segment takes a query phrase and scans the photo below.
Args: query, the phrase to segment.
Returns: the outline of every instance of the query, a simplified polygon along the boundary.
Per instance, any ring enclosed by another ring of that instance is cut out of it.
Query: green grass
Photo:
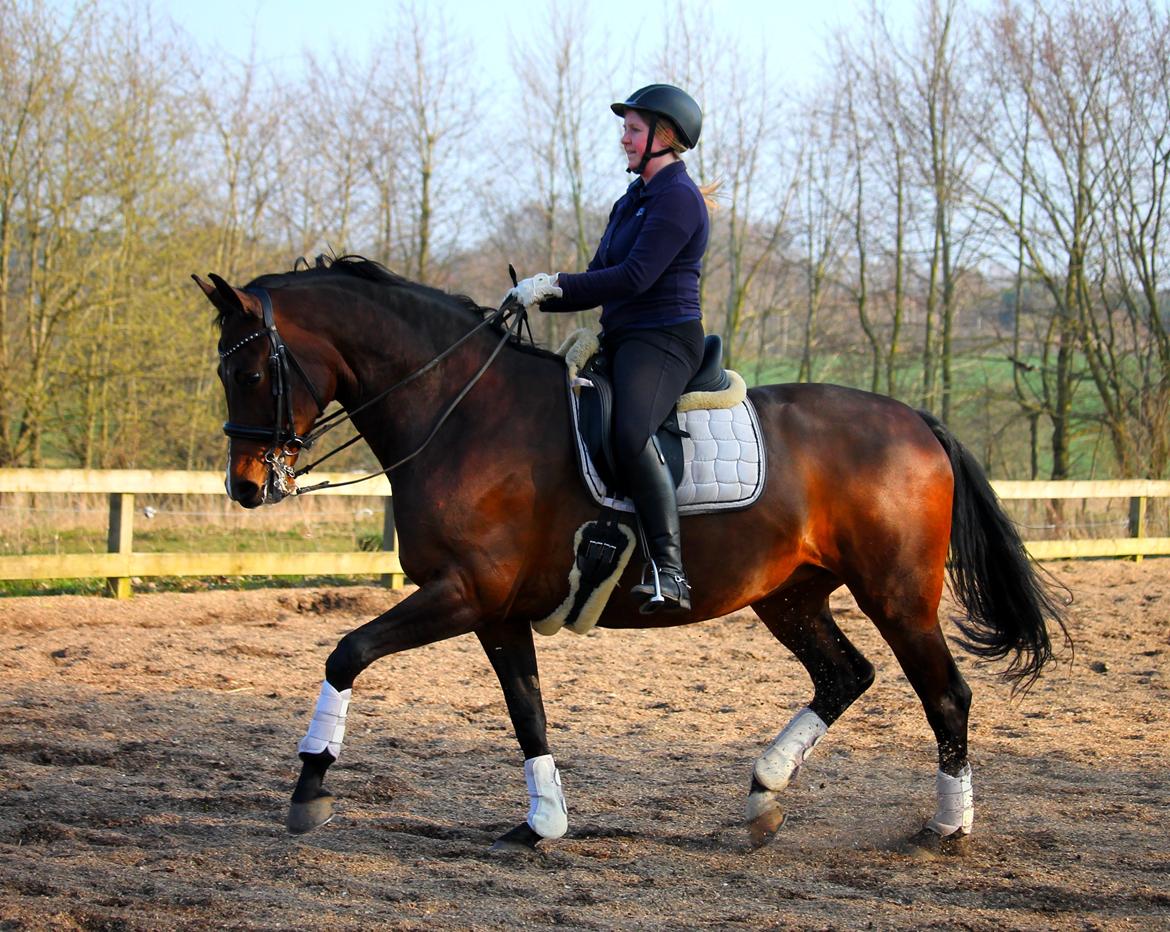
[[[1030,478],[1030,426],[1015,397],[1013,378],[1014,364],[1002,356],[957,356],[953,371],[953,402],[948,428],[986,464],[993,478]],[[1083,380],[1074,390],[1070,446],[1070,478],[1113,478],[1117,472],[1111,446],[1099,420],[1103,410],[1100,399],[1091,384]],[[814,380],[869,390],[870,357],[862,353],[823,354],[814,361]],[[759,380],[753,380],[757,372],[755,360],[743,359],[736,366],[752,384],[769,384],[795,381],[800,361],[794,358],[768,360],[759,370]],[[895,379],[900,391],[896,397],[915,408],[921,406],[921,361],[917,355],[901,359]],[[1043,418],[1040,423],[1039,478],[1048,478],[1052,471],[1051,422]],[[1040,358],[1023,360],[1039,369]],[[1028,376],[1038,388],[1034,372]]]
[[[381,520],[352,526],[316,525],[311,529],[258,527],[254,530],[222,528],[193,524],[182,527],[158,528],[142,528],[140,523],[135,526],[133,549],[137,552],[202,553],[247,553],[268,552],[281,553],[374,551],[382,548]],[[23,528],[18,536],[9,533],[0,538],[0,554],[21,555],[95,553],[106,552],[106,529],[91,527],[54,528],[45,525],[35,524]]]

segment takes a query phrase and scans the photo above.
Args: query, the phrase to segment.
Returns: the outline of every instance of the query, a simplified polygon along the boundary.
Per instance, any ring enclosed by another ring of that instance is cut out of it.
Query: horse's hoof
[[[757,849],[767,844],[784,823],[786,815],[776,800],[776,793],[766,792],[753,792],[749,794],[747,806],[747,817],[752,849]]]
[[[531,854],[537,852],[537,844],[543,839],[526,823],[522,823],[503,835],[495,841],[489,850],[498,853],[514,853]]]
[[[329,822],[334,816],[333,804],[335,797],[331,794],[322,790],[317,797],[306,802],[298,803],[291,803],[286,822],[286,827],[289,833],[297,835],[306,833]]]
[[[901,853],[920,859],[932,859],[938,857],[962,857],[970,852],[970,835],[957,830],[944,838],[931,829],[924,827],[909,838],[900,847]]]

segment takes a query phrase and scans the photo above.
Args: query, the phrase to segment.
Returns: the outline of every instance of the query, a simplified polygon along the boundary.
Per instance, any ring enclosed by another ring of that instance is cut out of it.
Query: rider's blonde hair
[[[662,145],[667,147],[680,157],[689,148],[680,140],[673,124],[669,119],[661,118],[658,122],[655,133],[655,139]],[[703,197],[709,212],[713,212],[719,209],[719,205],[714,196],[721,185],[721,180],[716,180],[707,184],[699,186],[699,190]]]

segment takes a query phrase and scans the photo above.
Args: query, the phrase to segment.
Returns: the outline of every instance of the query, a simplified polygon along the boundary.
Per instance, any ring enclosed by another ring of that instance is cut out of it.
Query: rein
[[[276,420],[272,429],[225,422],[224,433],[230,438],[257,440],[271,439],[272,443],[263,460],[275,474],[283,492],[300,495],[326,488],[336,488],[366,481],[388,474],[421,454],[446,421],[499,355],[505,343],[511,340],[519,341],[527,324],[527,310],[518,302],[510,298],[454,343],[416,370],[350,411],[338,410],[314,425],[305,435],[298,435],[293,424],[291,394],[289,390],[289,364],[293,367],[309,389],[321,414],[324,407],[315,386],[276,331],[270,298],[265,288],[246,289],[258,297],[264,310],[265,329],[248,336],[220,355],[222,359],[260,335],[267,334],[274,351],[270,359]],[[390,466],[360,478],[338,483],[324,482],[309,486],[288,488],[285,480],[298,478],[309,473],[323,462],[362,438],[359,433],[312,463],[295,470],[284,461],[284,457],[312,447],[320,437],[337,427],[352,421],[354,416],[434,369],[479,331],[495,323],[502,323],[504,331],[488,358],[437,418],[427,435],[416,449]]]

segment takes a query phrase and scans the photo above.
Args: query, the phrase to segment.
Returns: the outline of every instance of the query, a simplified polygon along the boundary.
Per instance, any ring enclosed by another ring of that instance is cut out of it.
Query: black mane
[[[392,271],[379,262],[354,254],[338,256],[318,255],[312,265],[303,257],[298,258],[289,272],[264,274],[254,279],[244,287],[272,289],[316,279],[325,279],[339,275],[374,283],[388,288],[403,289],[433,298],[471,314],[481,320],[497,309],[482,306],[466,295],[446,292],[434,287],[415,282]],[[524,352],[560,360],[560,356],[546,349],[530,344],[515,342],[511,346]],[[497,320],[489,328],[502,335],[505,329]],[[225,316],[222,311],[217,313],[216,322],[222,330]]]
[[[390,270],[377,261],[356,254],[348,254],[337,257],[322,255],[317,256],[312,266],[302,257],[297,259],[291,272],[263,275],[249,282],[246,287],[258,287],[269,288],[278,287],[306,277],[315,277],[339,274],[396,288],[403,288],[452,302],[481,318],[491,313],[494,309],[481,306],[466,295],[446,292],[436,288],[415,282]]]

